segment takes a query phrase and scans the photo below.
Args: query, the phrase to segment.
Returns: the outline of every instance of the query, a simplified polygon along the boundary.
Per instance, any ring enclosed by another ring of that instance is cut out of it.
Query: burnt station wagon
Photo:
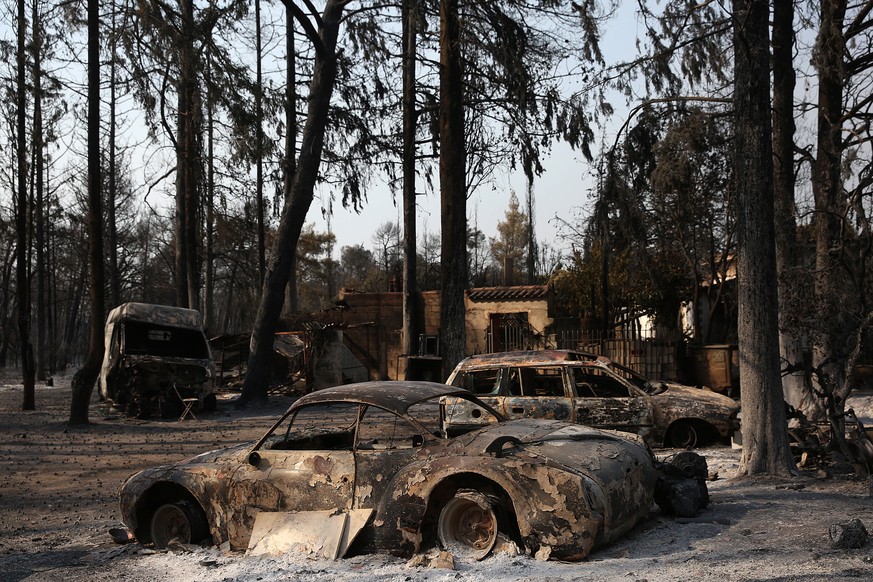
[[[738,426],[739,405],[731,399],[706,389],[690,387],[670,382],[649,380],[637,373],[602,356],[577,351],[559,350],[496,353],[473,356],[460,362],[446,382],[450,385],[467,389],[508,418],[544,418],[569,421],[596,427],[626,431],[641,435],[653,447],[667,446],[689,448],[728,441]],[[459,404],[449,422],[461,431],[483,422],[480,411]]]

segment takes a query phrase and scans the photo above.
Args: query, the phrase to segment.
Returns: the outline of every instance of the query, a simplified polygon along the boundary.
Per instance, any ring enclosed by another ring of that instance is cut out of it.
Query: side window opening
[[[332,404],[317,404],[301,408],[285,421],[286,425],[278,427],[264,448],[278,450],[351,450],[354,437],[358,413],[358,405],[349,403],[336,403]]]
[[[538,397],[561,397],[565,396],[563,377],[561,367],[533,367],[521,369],[522,390],[523,396]]]
[[[627,398],[629,394],[627,387],[615,378],[598,369],[573,368],[573,379],[577,397],[619,398]]]
[[[358,427],[356,450],[381,450],[404,449],[421,446],[424,440],[421,430],[403,418],[391,412],[372,406],[366,406],[362,412]],[[438,400],[429,405],[434,409],[426,411],[433,415],[434,420],[435,432],[439,432],[439,423],[440,417]]]
[[[499,369],[489,369],[485,370],[476,370],[464,372],[457,377],[453,382],[455,386],[464,388],[476,395],[494,395],[498,394],[499,388]]]

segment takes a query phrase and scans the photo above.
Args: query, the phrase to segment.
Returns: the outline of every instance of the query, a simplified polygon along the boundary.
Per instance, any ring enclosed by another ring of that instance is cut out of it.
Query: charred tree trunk
[[[197,187],[199,175],[198,166],[200,162],[199,149],[199,130],[200,106],[196,67],[196,53],[194,45],[195,32],[193,0],[183,0],[182,5],[182,27],[177,39],[177,48],[179,63],[177,129],[176,144],[176,166],[175,223],[176,243],[175,250],[177,301],[180,306],[199,310],[199,283],[197,259],[198,207]]]
[[[284,167],[283,198],[283,206],[290,204],[293,179],[296,172],[297,112],[295,36],[294,31],[294,18],[290,3],[286,3],[286,100],[285,104],[286,120],[286,133]],[[283,316],[288,317],[298,310],[297,271],[296,252],[292,258],[289,277],[286,287],[286,296],[283,309]]]
[[[416,170],[415,165],[416,153],[415,140],[417,115],[416,94],[417,10],[417,2],[413,0],[404,0],[402,4],[403,36],[403,222],[403,270],[403,341],[402,352],[408,356],[413,356],[416,352],[416,339],[421,331],[420,312],[420,296],[418,292],[416,255],[417,249],[416,204]],[[415,370],[410,370],[411,359],[407,358],[406,379],[415,379]]]
[[[255,137],[256,179],[257,236],[258,248],[258,266],[259,284],[263,286],[265,273],[265,213],[263,179],[263,95],[261,29],[260,0],[254,0],[255,9],[256,65],[255,107],[256,129]]]
[[[69,424],[74,425],[87,424],[89,403],[95,381],[98,375],[103,354],[104,294],[104,278],[102,225],[101,164],[99,144],[100,130],[99,25],[99,0],[88,0],[88,233],[90,320],[89,349],[84,365],[76,372],[72,380],[72,397]]]
[[[26,183],[27,172],[26,115],[26,73],[25,68],[26,32],[25,4],[24,0],[18,0],[17,44],[17,139],[18,143],[17,208],[16,220],[17,236],[17,260],[16,271],[17,301],[17,317],[23,381],[23,410],[35,410],[35,375],[32,346],[30,339],[30,287],[29,283],[27,221],[28,213],[28,203]]]
[[[440,315],[442,370],[442,377],[447,377],[457,363],[466,356],[465,313],[464,294],[467,284],[466,209],[466,150],[464,132],[463,84],[459,27],[458,0],[440,0],[441,33],[440,41],[440,179],[442,246],[441,251],[441,306]]]
[[[745,474],[789,475],[793,466],[787,440],[785,413],[779,371],[774,219],[772,151],[769,91],[769,68],[768,3],[763,0],[733,0],[735,63],[734,119],[735,135],[734,153],[738,216],[738,330],[743,413],[742,434],[744,445],[740,471]]]
[[[794,137],[795,131],[793,101],[795,78],[793,63],[794,34],[793,29],[794,4],[792,0],[775,0],[773,7],[773,28],[772,35],[773,57],[773,140],[776,260],[778,282],[780,355],[783,367],[800,365],[803,359],[801,342],[796,325],[791,324],[797,317],[791,311],[796,302],[791,300],[793,291],[792,279],[797,268],[796,241],[794,154]],[[819,408],[807,382],[803,370],[786,374],[782,380],[784,398],[787,403],[802,411],[811,419],[817,419]]]
[[[50,373],[54,374],[58,367],[58,343],[57,330],[59,303],[57,295],[56,256],[55,248],[56,244],[52,224],[47,215],[46,228],[46,259],[47,315],[46,319],[47,325],[46,331],[48,340],[48,364]],[[50,185],[49,175],[47,171],[46,176],[47,205],[51,206],[50,201],[53,195]]]
[[[813,61],[818,73],[818,99],[817,156],[813,167],[812,184],[815,203],[816,264],[815,295],[818,322],[822,326],[815,335],[813,365],[828,377],[818,387],[828,391],[844,374],[842,333],[850,327],[840,314],[847,313],[840,306],[839,290],[841,290],[838,251],[840,247],[842,206],[841,156],[842,152],[841,132],[842,126],[845,39],[843,33],[846,5],[845,0],[821,2],[820,28],[814,52]]]
[[[265,278],[260,302],[251,339],[251,349],[245,383],[238,404],[243,405],[250,401],[266,401],[273,341],[300,233],[313,198],[324,142],[324,136],[329,116],[330,102],[336,80],[337,68],[336,44],[341,17],[348,0],[328,0],[319,23],[317,35],[311,38],[316,48],[316,56],[311,83],[307,117],[302,136],[301,152],[293,179],[290,200],[283,210]]]
[[[116,61],[117,41],[117,33],[115,16],[112,20],[111,41],[110,80],[109,84],[110,94],[109,102],[108,169],[109,173],[108,180],[106,230],[108,238],[108,258],[110,305],[114,307],[121,304],[121,288],[120,275],[118,267],[118,239],[116,215],[117,195],[116,132],[116,85],[117,65]]]
[[[205,326],[208,332],[213,333],[217,332],[216,319],[214,304],[215,271],[214,240],[215,218],[214,214],[215,192],[214,165],[214,121],[213,117],[214,99],[214,89],[212,88],[211,69],[209,61],[206,70],[207,81],[206,114],[206,135],[207,145],[206,174],[205,245],[205,279],[204,316]]]
[[[34,222],[35,226],[36,272],[36,301],[37,337],[35,355],[35,365],[36,381],[46,381],[46,307],[45,284],[46,271],[45,258],[45,218],[44,155],[42,101],[42,71],[41,67],[42,45],[41,21],[37,3],[34,3],[32,9],[33,96],[34,100],[33,127],[33,155],[35,166]]]

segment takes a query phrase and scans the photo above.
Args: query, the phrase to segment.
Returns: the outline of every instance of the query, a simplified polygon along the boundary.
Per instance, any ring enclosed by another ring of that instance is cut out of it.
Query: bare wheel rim
[[[443,546],[457,556],[480,560],[487,556],[496,544],[499,529],[497,516],[489,499],[483,494],[476,492],[464,492],[455,496],[445,505],[440,514],[438,525],[438,536]]]
[[[158,509],[153,516],[151,526],[151,535],[153,544],[158,548],[165,548],[173,539],[177,539],[180,543],[190,543],[192,535],[192,527],[188,516],[182,508],[175,504],[165,504]]]
[[[696,429],[690,424],[682,422],[677,424],[671,429],[670,436],[671,444],[677,448],[684,448],[688,449],[693,448],[698,445],[698,435]]]

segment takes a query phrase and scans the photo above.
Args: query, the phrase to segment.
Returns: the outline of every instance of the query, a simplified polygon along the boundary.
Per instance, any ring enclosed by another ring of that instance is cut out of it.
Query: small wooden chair
[[[178,420],[179,422],[183,421],[186,417],[190,416],[192,419],[197,420],[197,419],[193,411],[194,406],[199,402],[198,398],[182,398],[178,391],[174,385],[174,390],[179,398],[183,405],[183,410],[181,415]]]

